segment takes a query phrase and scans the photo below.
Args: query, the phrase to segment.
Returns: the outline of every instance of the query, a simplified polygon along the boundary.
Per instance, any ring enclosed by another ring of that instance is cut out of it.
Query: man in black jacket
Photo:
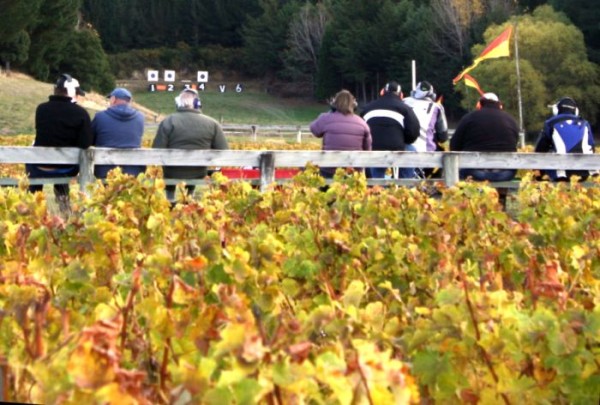
[[[67,74],[62,74],[54,86],[54,94],[50,96],[48,101],[38,105],[35,116],[36,136],[33,146],[54,147],[78,147],[84,149],[88,148],[92,142],[91,120],[87,111],[76,103],[78,95],[86,95],[79,86],[79,82]],[[72,177],[77,175],[79,171],[79,165],[48,165],[26,164],[26,171],[30,178],[43,178]],[[69,188],[68,184],[55,184],[54,189],[55,195],[62,209],[66,208],[68,201]],[[32,185],[29,189],[33,192],[42,190],[43,185]]]
[[[493,93],[486,93],[479,99],[477,110],[470,112],[461,119],[450,141],[450,151],[503,152],[516,152],[519,135],[518,125],[511,115],[502,110],[502,105],[497,95]],[[460,178],[471,177],[475,180],[502,181],[508,181],[514,178],[517,170],[499,169],[460,169]]]
[[[372,138],[372,150],[389,150],[393,151],[416,150],[410,146],[419,137],[420,125],[418,119],[412,109],[402,101],[401,85],[394,81],[385,84],[381,97],[366,105],[360,114],[370,127]],[[381,168],[369,168],[368,173],[370,178],[384,178],[387,167]],[[400,178],[411,178],[416,176],[413,168],[406,168],[400,171]]]

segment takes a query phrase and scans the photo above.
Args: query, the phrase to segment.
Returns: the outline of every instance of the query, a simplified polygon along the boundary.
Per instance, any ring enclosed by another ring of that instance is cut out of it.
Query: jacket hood
[[[110,116],[118,120],[123,121],[128,121],[134,119],[138,111],[128,105],[121,104],[123,105],[116,105],[111,107],[106,110],[106,113]]]

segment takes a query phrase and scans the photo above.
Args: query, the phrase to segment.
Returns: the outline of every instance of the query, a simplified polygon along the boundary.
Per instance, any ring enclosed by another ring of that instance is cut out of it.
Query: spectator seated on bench
[[[516,152],[519,133],[518,125],[512,116],[503,110],[502,104],[495,93],[485,93],[479,100],[476,110],[469,113],[460,120],[455,132],[450,141],[450,151],[497,152]],[[479,181],[487,180],[494,182],[512,180],[516,174],[516,169],[461,169],[459,175],[461,179],[472,178]]]

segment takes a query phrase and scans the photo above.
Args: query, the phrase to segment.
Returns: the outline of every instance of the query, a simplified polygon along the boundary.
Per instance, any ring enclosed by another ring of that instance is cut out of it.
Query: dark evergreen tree
[[[272,77],[283,68],[283,52],[286,47],[287,31],[289,26],[288,23],[294,13],[298,10],[300,6],[298,2],[288,2],[282,6],[278,0],[261,0],[260,4],[262,9],[262,14],[258,17],[251,17],[244,26],[242,31],[244,40],[244,60],[246,68],[250,73]]]
[[[337,70],[336,65],[333,60],[332,51],[333,37],[328,30],[326,30],[323,39],[319,53],[317,74],[316,77],[315,97],[320,100],[327,100],[343,87],[343,83],[340,72]]]
[[[2,24],[0,24],[0,39],[4,42],[8,42],[14,39],[37,19],[40,3],[41,5],[42,0],[0,0],[0,9],[2,13]]]
[[[331,12],[334,18],[330,28],[332,39],[331,55],[337,68],[342,74],[345,82],[352,83],[354,88],[348,88],[355,92],[358,99],[366,100],[376,91],[380,78],[389,76],[389,72],[391,53],[389,35],[394,36],[398,27],[388,25],[385,14],[394,10],[390,0],[373,0],[369,2],[358,0],[340,0],[333,3]],[[386,29],[381,28],[382,23]]]
[[[41,6],[39,18],[30,32],[31,42],[29,57],[26,68],[36,79],[46,80],[52,75],[59,73],[59,67],[61,62],[69,57],[70,50],[68,46],[71,38],[78,24],[78,17],[80,0],[44,0]]]
[[[2,10],[2,24],[0,24],[0,63],[2,63],[7,71],[10,71],[10,63],[24,63],[27,59],[31,41],[27,29],[30,25],[34,23],[37,17],[40,4],[42,0],[0,0],[0,10]]]
[[[549,0],[548,3],[553,6],[555,10],[564,12],[569,18],[583,33],[590,60],[595,63],[600,63],[600,1],[596,0],[592,1],[588,0]]]
[[[6,72],[11,72],[11,63],[22,63],[26,61],[28,57],[28,53],[30,45],[30,39],[28,33],[24,30],[20,30],[15,37],[15,35],[11,35],[11,39],[7,40],[0,40],[0,60],[3,64]]]
[[[86,90],[92,90],[103,93],[109,92],[114,86],[115,80],[111,72],[110,65],[107,56],[103,50],[99,36],[94,30],[88,28],[79,30],[72,36],[69,42],[69,58],[64,59],[60,64],[60,70],[66,72],[72,72],[78,79],[82,87]]]
[[[203,0],[201,3],[198,25],[203,32],[203,39],[202,44],[216,44],[228,47],[239,47],[243,45],[244,41],[242,28],[247,21],[249,17],[255,17],[260,15],[262,9],[260,4],[260,0]],[[286,3],[286,1],[278,1],[278,3]]]

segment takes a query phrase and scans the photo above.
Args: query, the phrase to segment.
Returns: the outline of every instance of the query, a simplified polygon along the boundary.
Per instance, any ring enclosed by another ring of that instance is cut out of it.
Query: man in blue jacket
[[[594,139],[590,124],[579,116],[579,110],[576,103],[572,98],[564,97],[552,106],[553,116],[545,121],[543,130],[536,144],[535,152],[551,152],[563,154],[568,153],[577,153],[590,154],[594,153]],[[579,176],[581,180],[585,180],[589,177],[590,172],[586,170],[549,170],[544,172],[554,181],[565,181],[572,176]]]
[[[117,148],[140,148],[144,131],[144,114],[131,107],[132,95],[126,88],[115,88],[108,97],[110,101],[110,105],[108,109],[102,112],[97,113],[92,121],[93,143],[96,147]],[[99,178],[106,178],[108,172],[116,167],[111,165],[96,165],[94,171],[95,176]],[[120,166],[123,173],[130,174],[134,176],[145,171],[145,166]]]

